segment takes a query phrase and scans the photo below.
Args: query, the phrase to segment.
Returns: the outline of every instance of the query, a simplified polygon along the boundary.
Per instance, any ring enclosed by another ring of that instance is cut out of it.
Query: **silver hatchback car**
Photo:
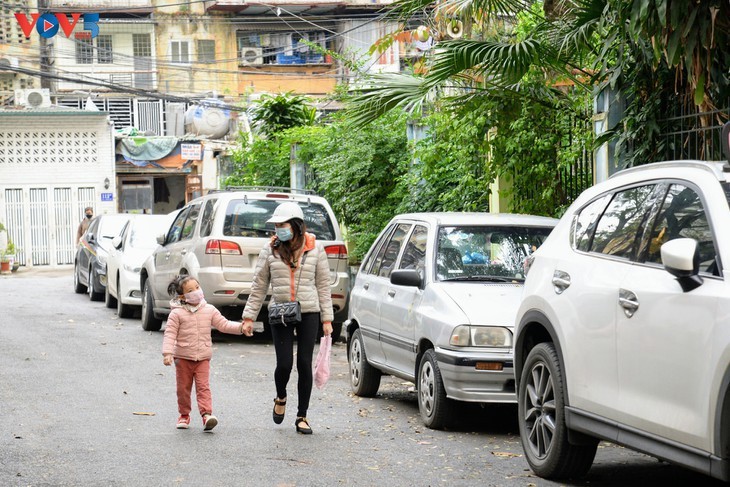
[[[418,390],[418,403],[422,419],[429,428],[440,428],[446,425],[451,415],[452,400],[486,403],[516,403],[513,363],[513,325],[523,286],[525,260],[548,236],[558,220],[535,216],[475,213],[423,213],[400,215],[391,220],[366,255],[354,282],[349,317],[346,323],[351,387],[356,395],[371,396],[377,394],[382,374],[393,375],[415,383]]]
[[[336,217],[325,199],[314,194],[289,192],[277,187],[277,191],[226,191],[214,192],[189,202],[180,212],[167,232],[158,238],[160,245],[145,262],[140,272],[140,283],[142,291],[142,329],[157,331],[170,310],[167,288],[174,276],[184,273],[194,276],[199,282],[208,302],[219,308],[233,319],[240,319],[243,309],[250,294],[256,262],[260,251],[273,234],[274,226],[266,223],[281,202],[295,202],[301,206],[308,232],[314,234],[324,246],[329,260],[333,307],[335,312],[333,337],[340,336],[343,322],[347,316],[349,289],[348,254]],[[264,305],[258,319],[266,326],[267,309]]]

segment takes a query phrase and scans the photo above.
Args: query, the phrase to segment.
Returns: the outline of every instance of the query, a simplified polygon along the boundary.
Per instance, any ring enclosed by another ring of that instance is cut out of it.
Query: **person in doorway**
[[[85,217],[80,223],[77,230],[77,244],[81,239],[81,238],[88,228],[91,220],[94,216],[93,207],[86,207],[84,211],[85,211]]]
[[[175,363],[179,417],[177,423],[177,429],[187,429],[190,423],[191,401],[191,391],[194,382],[198,408],[201,415],[205,431],[210,431],[218,424],[218,420],[212,413],[212,398],[209,384],[210,362],[212,356],[211,339],[211,327],[225,333],[253,336],[252,325],[227,320],[214,306],[207,303],[197,280],[189,275],[179,275],[169,284],[168,291],[173,298],[171,302],[171,310],[164,333],[162,353],[164,365],[169,366]]]
[[[289,325],[272,325],[271,332],[276,354],[275,380],[276,394],[273,410],[273,421],[277,424],[283,423],[287,398],[287,386],[293,366],[293,347],[295,332],[297,343],[298,405],[295,427],[298,433],[311,434],[312,430],[306,417],[313,385],[312,366],[313,352],[321,321],[325,335],[331,335],[333,317],[328,260],[323,245],[317,241],[314,235],[307,233],[302,210],[296,203],[288,202],[279,205],[267,223],[275,224],[276,233],[260,252],[254,274],[251,292],[243,313],[244,326],[251,326],[258,315],[270,284],[272,288],[271,303],[280,303],[299,301],[301,308],[301,322]]]

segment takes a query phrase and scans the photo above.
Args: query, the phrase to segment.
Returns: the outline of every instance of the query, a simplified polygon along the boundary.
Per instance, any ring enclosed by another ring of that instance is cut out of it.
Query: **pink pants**
[[[179,358],[175,358],[178,406],[180,415],[189,415],[191,411],[191,393],[193,381],[195,384],[197,404],[201,415],[212,414],[212,399],[209,385],[210,365],[210,360],[194,361]]]

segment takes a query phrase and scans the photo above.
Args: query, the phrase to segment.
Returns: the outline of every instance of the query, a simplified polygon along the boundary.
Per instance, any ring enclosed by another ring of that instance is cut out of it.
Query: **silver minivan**
[[[213,192],[189,202],[180,212],[166,233],[158,238],[160,245],[144,263],[139,277],[142,291],[142,325],[145,330],[159,330],[163,320],[170,310],[170,298],[166,288],[176,275],[184,273],[194,276],[200,283],[207,301],[217,307],[232,319],[239,320],[250,293],[256,264],[260,251],[273,234],[275,226],[266,223],[281,202],[296,202],[302,209],[308,232],[314,234],[324,246],[329,259],[333,307],[335,312],[333,336],[340,337],[343,322],[346,318],[349,289],[348,254],[337,220],[328,202],[323,198],[307,192],[298,192],[277,188],[273,191],[254,190]],[[266,329],[267,311],[265,305],[258,316]]]

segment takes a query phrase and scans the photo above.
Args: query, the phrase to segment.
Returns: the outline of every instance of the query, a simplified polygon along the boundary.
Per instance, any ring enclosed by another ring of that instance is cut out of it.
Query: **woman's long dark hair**
[[[272,241],[271,246],[273,255],[277,256],[291,267],[293,268],[298,264],[294,259],[295,252],[303,247],[305,238],[306,226],[303,220],[295,218],[288,221],[291,225],[293,236],[291,240],[285,242],[280,240],[278,237]]]

